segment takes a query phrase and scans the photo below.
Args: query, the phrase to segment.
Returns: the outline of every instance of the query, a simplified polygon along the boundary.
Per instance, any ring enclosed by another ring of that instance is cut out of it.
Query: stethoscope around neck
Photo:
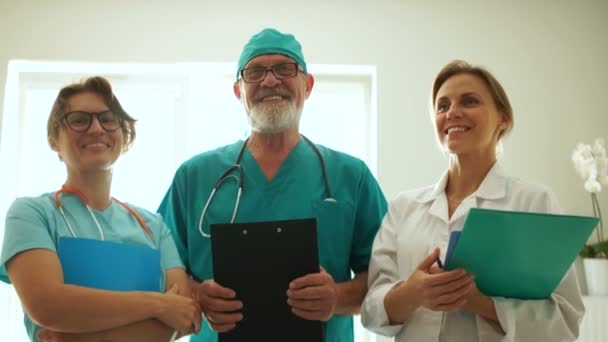
[[[105,242],[105,236],[101,227],[96,217],[88,203],[86,196],[81,192],[76,189],[73,189],[62,185],[62,188],[54,193],[54,201],[59,211],[62,216],[71,235],[75,238],[77,237],[73,228],[69,222],[66,215],[59,196],[63,193],[69,193],[77,196],[87,209],[95,224],[98,230],[101,240]],[[112,197],[112,200],[115,201],[124,207],[136,219],[143,230],[149,238],[153,240],[153,237],[151,231],[142,218],[135,210],[128,205]]]
[[[236,218],[244,185],[244,172],[241,163],[242,157],[248,142],[249,138],[247,138],[242,145],[240,149],[234,164],[225,170],[216,182],[201,212],[198,228],[201,235],[205,238],[211,238],[210,232],[206,234],[203,229],[204,217],[217,191],[226,180],[234,179],[237,183],[238,188],[230,223],[234,223]],[[305,141],[313,150],[320,161],[325,188],[326,197],[324,201],[334,202],[336,201],[332,194],[327,172],[325,161],[317,147],[308,138],[303,135],[301,135]],[[238,172],[238,176],[233,173],[234,171]]]

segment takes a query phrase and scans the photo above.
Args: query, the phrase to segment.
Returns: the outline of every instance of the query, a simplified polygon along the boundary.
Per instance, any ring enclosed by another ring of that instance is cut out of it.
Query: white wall
[[[378,66],[379,164],[379,179],[388,197],[393,197],[401,190],[424,185],[434,181],[445,167],[445,160],[436,147],[427,112],[429,88],[435,74],[449,59],[460,58],[489,67],[508,90],[515,110],[515,129],[505,146],[504,165],[512,174],[549,185],[556,191],[566,212],[590,214],[590,202],[571,166],[570,155],[577,141],[602,135],[608,138],[608,115],[605,92],[608,75],[608,32],[605,21],[608,13],[608,0],[498,1],[477,0],[461,1],[441,0],[359,1],[355,0],[263,1],[230,0],[226,1],[108,0],[98,1],[38,0],[0,0],[0,90],[4,89],[8,59],[62,60],[109,62],[235,61],[249,36],[264,27],[271,26],[295,33],[303,45],[309,63],[335,63],[374,64]],[[601,200],[606,209],[608,197],[604,192]]]

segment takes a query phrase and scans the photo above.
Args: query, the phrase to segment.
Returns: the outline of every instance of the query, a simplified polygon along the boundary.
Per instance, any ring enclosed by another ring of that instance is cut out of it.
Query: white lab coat
[[[579,332],[579,326],[585,311],[573,266],[569,270],[554,293],[547,300],[523,300],[493,297],[499,322],[507,335],[503,334],[496,323],[462,310],[444,314],[423,308],[417,309],[409,320],[400,325],[390,325],[384,306],[384,297],[392,287],[408,278],[422,260],[436,247],[440,247],[444,261],[450,232],[462,229],[465,217],[471,208],[480,208],[553,213],[560,213],[556,198],[546,188],[503,175],[497,162],[489,172],[476,192],[466,198],[449,219],[445,189],[447,181],[447,171],[436,185],[403,193],[390,203],[389,210],[375,239],[369,270],[368,293],[363,303],[361,316],[363,325],[374,332],[387,336],[395,336],[395,342],[455,341],[469,342],[474,341],[492,342],[497,341],[547,341],[554,342],[575,340]]]

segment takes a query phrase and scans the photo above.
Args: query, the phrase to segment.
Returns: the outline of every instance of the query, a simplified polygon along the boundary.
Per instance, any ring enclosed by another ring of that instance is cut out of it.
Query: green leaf
[[[608,241],[603,241],[593,245],[596,253],[596,257],[603,258],[608,258]]]
[[[593,258],[595,257],[595,253],[594,248],[588,245],[585,245],[581,250],[579,253],[579,257],[580,256],[583,258]]]
[[[579,255],[584,258],[608,258],[608,240],[584,246],[580,252]]]

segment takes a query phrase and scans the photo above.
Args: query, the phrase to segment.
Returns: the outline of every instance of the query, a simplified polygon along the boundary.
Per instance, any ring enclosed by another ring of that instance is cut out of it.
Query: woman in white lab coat
[[[481,208],[554,213],[559,213],[559,207],[553,194],[545,188],[505,175],[497,161],[496,149],[501,139],[513,126],[512,110],[504,89],[487,70],[461,61],[453,61],[444,67],[435,79],[432,91],[432,115],[438,141],[449,154],[448,168],[436,184],[420,189],[403,193],[390,203],[389,210],[375,239],[369,270],[369,290],[362,307],[362,321],[367,328],[382,335],[394,336],[396,341],[575,341],[584,309],[575,273],[572,267],[550,298],[542,300],[524,300],[486,296],[477,289],[473,274],[467,274],[463,269],[446,272],[440,269],[435,262],[438,257],[444,260],[450,232],[461,229],[470,208]]]

